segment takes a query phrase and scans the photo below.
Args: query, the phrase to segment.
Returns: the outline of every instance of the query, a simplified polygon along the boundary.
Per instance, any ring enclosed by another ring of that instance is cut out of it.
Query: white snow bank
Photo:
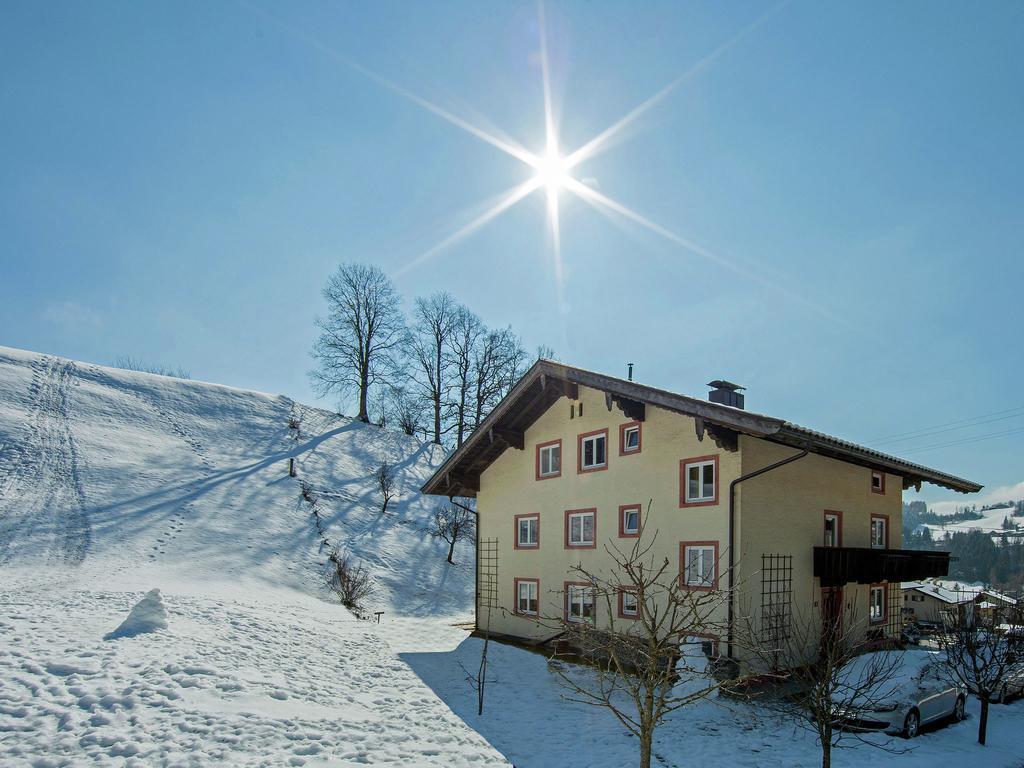
[[[168,628],[167,612],[159,589],[153,588],[139,602],[134,605],[127,618],[113,631],[103,637],[108,640],[131,637],[141,634],[154,632],[159,629],[164,629]]]

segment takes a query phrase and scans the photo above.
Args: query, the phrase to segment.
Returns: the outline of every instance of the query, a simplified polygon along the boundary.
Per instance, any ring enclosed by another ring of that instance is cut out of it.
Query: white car
[[[849,727],[877,730],[900,734],[907,738],[917,737],[922,725],[949,718],[958,723],[964,718],[967,691],[963,686],[952,684],[944,674],[941,660],[936,652],[915,649],[902,651],[878,651],[864,654],[851,660],[840,672],[840,684],[833,696],[834,714]],[[879,681],[867,690],[864,681],[873,678]]]
[[[1024,666],[1019,666],[1014,668],[1011,672],[1007,674],[998,692],[996,700],[1000,703],[1007,703],[1013,699],[1024,696]]]

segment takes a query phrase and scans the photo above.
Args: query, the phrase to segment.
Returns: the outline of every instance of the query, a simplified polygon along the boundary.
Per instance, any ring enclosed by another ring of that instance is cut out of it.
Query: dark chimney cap
[[[722,389],[732,391],[744,390],[745,387],[723,380],[715,380],[710,382],[709,382],[707,386],[717,389]]]
[[[709,401],[720,404],[741,409],[745,408],[744,395],[739,392],[745,387],[723,380],[714,380],[707,385],[713,389],[708,396]]]

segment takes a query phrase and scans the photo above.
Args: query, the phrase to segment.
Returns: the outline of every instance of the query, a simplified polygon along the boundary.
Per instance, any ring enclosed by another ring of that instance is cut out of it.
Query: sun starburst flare
[[[400,267],[394,274],[399,276],[419,267],[488,224],[534,192],[544,192],[545,198],[554,275],[559,307],[564,308],[564,274],[561,243],[560,197],[564,191],[585,202],[606,216],[617,216],[649,231],[679,247],[789,298],[838,323],[847,324],[829,310],[764,277],[756,272],[654,221],[586,184],[574,175],[575,168],[606,150],[622,137],[626,129],[682,85],[703,73],[720,57],[789,4],[793,0],[783,0],[719,45],[662,88],[574,150],[564,153],[560,147],[557,120],[553,103],[544,2],[538,4],[545,143],[542,152],[532,152],[495,129],[488,130],[346,58],[324,44],[282,24],[292,33],[368,78],[460,129],[523,163],[533,171],[532,177],[496,196],[482,212],[472,217],[470,221]],[[245,0],[240,2],[264,16],[282,23],[267,11],[253,7]]]

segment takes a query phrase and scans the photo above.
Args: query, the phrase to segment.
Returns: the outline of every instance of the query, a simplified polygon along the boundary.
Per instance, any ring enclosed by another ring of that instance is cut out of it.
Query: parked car
[[[1019,697],[1024,696],[1024,666],[1016,666],[1006,677],[998,693],[997,701],[1001,703],[1007,703],[1011,700]]]
[[[915,625],[919,632],[923,635],[933,635],[938,633],[942,628],[941,623],[927,620],[918,620]]]
[[[922,635],[915,625],[907,625],[901,631],[901,637],[904,643],[912,645],[916,645],[920,644]]]
[[[949,718],[957,723],[964,718],[967,692],[963,686],[951,684],[943,673],[942,663],[937,652],[914,649],[870,652],[854,658],[840,672],[841,684],[833,696],[834,712],[846,727],[868,730],[883,730],[910,738],[917,736],[922,725]],[[879,681],[869,689],[865,688],[864,681],[872,677]]]

